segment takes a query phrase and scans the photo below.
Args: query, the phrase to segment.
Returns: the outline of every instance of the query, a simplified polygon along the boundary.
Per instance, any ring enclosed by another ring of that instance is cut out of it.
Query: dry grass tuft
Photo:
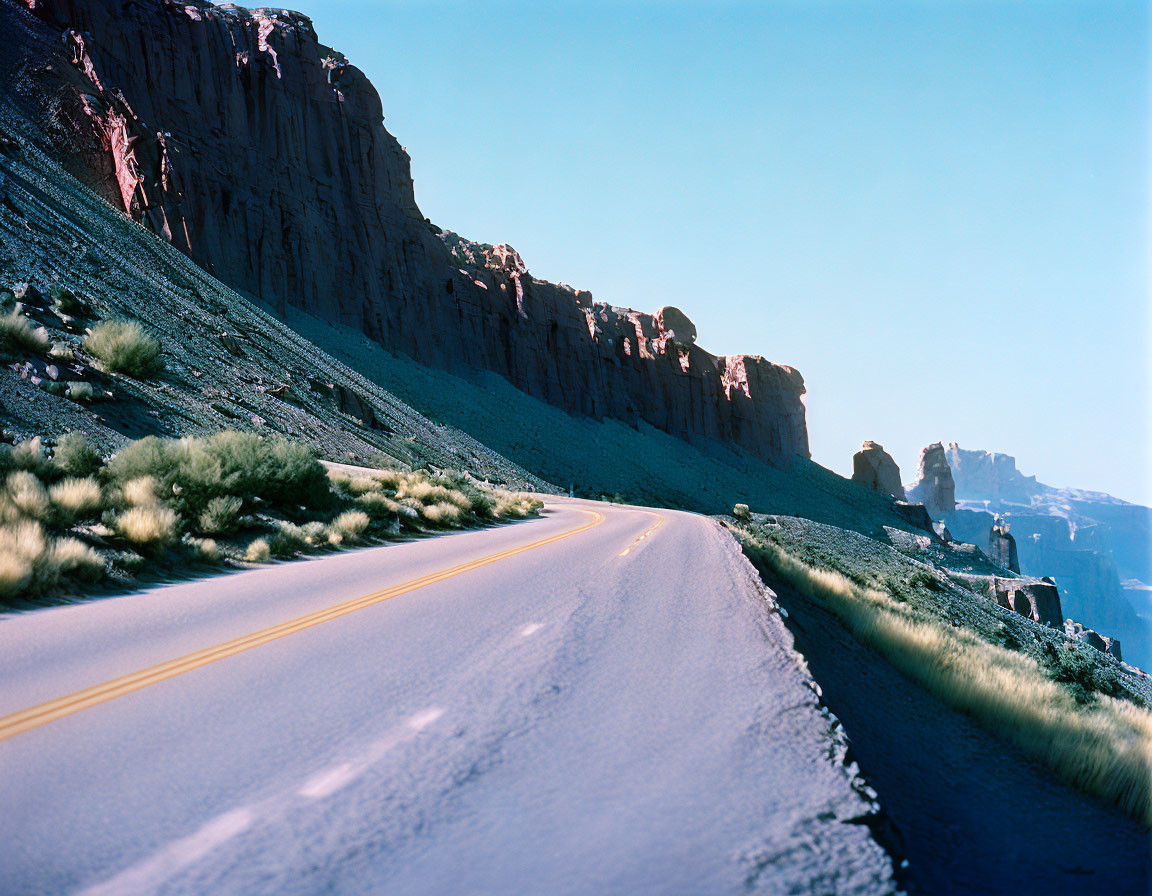
[[[15,351],[19,350],[43,356],[49,351],[52,345],[50,337],[45,329],[36,325],[17,309],[0,315],[0,350]]]
[[[985,642],[964,629],[948,628],[916,617],[913,612],[882,591],[859,586],[840,573],[813,568],[786,554],[779,546],[746,532],[740,533],[753,556],[793,588],[828,607],[860,642],[874,648],[902,673],[992,731],[1015,742],[1026,754],[1049,765],[1063,778],[1148,825],[1152,825],[1152,713],[1129,702],[1102,695],[1082,706],[1067,689],[1049,679],[1032,658]]]
[[[61,575],[69,575],[89,581],[98,581],[105,573],[105,562],[102,556],[90,546],[74,538],[62,538],[56,540],[52,548],[52,559]]]
[[[371,525],[371,521],[365,512],[357,510],[350,510],[342,513],[333,520],[329,526],[329,542],[335,544],[350,543],[354,544],[360,541]]]
[[[154,505],[158,502],[158,484],[156,478],[152,476],[141,476],[126,482],[122,488],[122,496],[125,503],[130,506],[138,507]]]
[[[83,341],[83,348],[97,359],[106,371],[125,374],[134,378],[143,379],[153,376],[163,370],[163,362],[160,357],[161,345],[158,339],[150,333],[137,321],[114,319],[100,322],[89,330]]]
[[[115,526],[118,533],[129,542],[138,547],[163,548],[175,541],[179,533],[179,518],[171,508],[158,504],[131,507],[117,517]]]
[[[250,543],[247,548],[244,557],[247,562],[254,563],[267,563],[271,560],[272,554],[268,541],[263,538],[257,538]]]
[[[9,475],[5,485],[3,507],[0,511],[0,517],[7,521],[15,521],[21,518],[40,520],[47,515],[49,500],[48,492],[38,478],[32,473],[25,470],[19,470]]]
[[[95,479],[70,477],[53,484],[49,490],[49,497],[58,518],[66,525],[70,525],[80,520],[92,519],[98,516],[103,506],[103,496],[101,488]]]
[[[446,501],[425,506],[423,513],[425,519],[434,525],[441,526],[458,526],[464,514],[461,508],[457,505]]]

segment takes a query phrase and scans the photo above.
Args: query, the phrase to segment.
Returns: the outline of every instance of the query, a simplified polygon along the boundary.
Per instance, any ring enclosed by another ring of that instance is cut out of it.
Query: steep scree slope
[[[59,136],[59,150],[84,181],[230,285],[264,300],[282,312],[288,304],[327,320],[356,327],[384,346],[445,370],[475,369],[499,373],[520,389],[566,410],[634,425],[642,421],[689,442],[723,441],[778,464],[809,456],[800,373],[754,356],[715,357],[682,335],[673,339],[667,316],[643,314],[594,302],[588,293],[534,279],[509,247],[476,246],[439,230],[424,219],[415,203],[408,156],[382,125],[381,99],[362,73],[338,53],[320,44],[308,18],[295,12],[161,0],[0,0],[6,31],[37,16],[57,47],[51,59],[30,59],[19,65],[23,93],[37,100]]]

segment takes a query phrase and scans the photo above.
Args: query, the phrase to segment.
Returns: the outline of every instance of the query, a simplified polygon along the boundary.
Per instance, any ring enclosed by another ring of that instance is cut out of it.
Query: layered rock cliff
[[[337,52],[320,44],[308,17],[287,11],[152,0],[21,0],[60,40],[60,58],[35,68],[50,100],[43,103],[76,172],[129,215],[172,243],[220,279],[281,309],[291,304],[321,318],[354,326],[387,348],[443,370],[493,370],[529,394],[575,413],[649,424],[687,441],[720,440],[778,464],[809,455],[799,372],[754,356],[715,357],[694,344],[694,326],[674,308],[656,316],[595,302],[588,293],[535,279],[510,247],[476,245],[430,225],[416,206],[407,153],[384,128],[380,98],[363,74]]]

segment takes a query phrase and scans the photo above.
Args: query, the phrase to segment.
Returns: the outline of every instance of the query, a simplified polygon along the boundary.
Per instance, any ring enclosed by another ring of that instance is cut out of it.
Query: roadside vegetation
[[[161,372],[164,367],[160,341],[135,320],[111,319],[99,322],[89,329],[83,340],[82,347],[95,358],[103,369],[115,373],[121,373],[137,379],[147,379]]]
[[[1045,645],[1055,656],[1047,663],[1018,649],[1021,639],[1000,623],[1001,644],[994,643],[967,627],[938,618],[911,599],[916,592],[932,600],[947,588],[944,579],[920,570],[902,578],[887,575],[877,583],[858,571],[833,568],[843,564],[825,550],[802,558],[781,544],[773,526],[756,524],[744,507],[733,530],[752,560],[769,576],[830,610],[857,640],[875,650],[904,675],[998,735],[1013,741],[1025,754],[1048,765],[1064,779],[1148,825],[1152,825],[1152,716],[1141,698],[1121,688],[1114,661],[1085,647]]]
[[[83,433],[68,433],[50,448],[38,438],[12,446],[0,444],[0,605],[78,592],[96,585],[129,586],[139,579],[215,566],[266,562],[435,531],[477,526],[536,514],[542,503],[531,497],[484,486],[459,473],[383,470],[356,476],[328,471],[305,445],[246,432],[222,431],[211,436],[168,439],[149,437],[131,443],[108,460],[92,449]]]

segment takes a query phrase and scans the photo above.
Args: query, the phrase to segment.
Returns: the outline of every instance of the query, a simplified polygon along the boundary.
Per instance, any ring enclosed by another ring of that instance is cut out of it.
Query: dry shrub
[[[425,519],[434,525],[441,526],[458,526],[464,514],[459,506],[446,500],[425,507],[423,513]]]
[[[472,509],[472,503],[462,491],[433,483],[425,479],[416,479],[404,482],[397,491],[397,496],[401,498],[412,498],[426,505],[449,503],[455,505],[460,511],[467,512]]]
[[[123,374],[140,379],[151,377],[163,370],[163,362],[160,357],[161,345],[158,339],[150,333],[138,321],[115,319],[100,322],[89,330],[83,341],[83,348],[96,358],[105,370]]]
[[[78,521],[92,519],[98,516],[103,506],[103,496],[99,484],[92,478],[69,477],[52,485],[49,490],[49,497],[56,515],[63,524],[69,525]]]
[[[268,563],[271,559],[272,553],[268,542],[263,538],[257,538],[250,543],[247,548],[244,557],[247,562],[254,563]]]
[[[52,344],[46,329],[35,324],[17,309],[0,315],[0,351],[23,351],[39,355],[47,354]]]
[[[368,529],[371,521],[365,512],[357,510],[350,510],[342,513],[333,520],[329,526],[329,540],[331,544],[354,543],[360,541]]]
[[[985,642],[966,630],[942,626],[919,617],[884,592],[859,586],[842,574],[810,567],[785,553],[780,547],[743,531],[742,537],[753,556],[796,590],[828,607],[858,640],[878,651],[900,672],[995,733],[1013,741],[1026,754],[1049,765],[1068,782],[1117,807],[1146,825],[1152,825],[1152,713],[1127,701],[1100,694],[1088,705],[1080,705],[1069,690],[1048,679],[1033,658]]]
[[[32,575],[32,564],[29,558],[23,556],[11,550],[6,546],[0,546],[0,599],[8,599],[18,596],[26,590],[31,581]],[[8,534],[0,528],[0,539]]]
[[[90,581],[98,581],[105,573],[105,562],[102,556],[90,546],[74,538],[62,538],[56,540],[52,547],[52,559],[60,574]]]
[[[51,541],[47,538],[39,521],[25,519],[0,527],[0,592],[9,597],[34,594],[53,586],[59,577],[58,567],[52,562]]]
[[[125,483],[122,488],[123,501],[128,505],[134,507],[141,507],[155,505],[158,501],[158,484],[156,478],[152,476],[140,476]]]
[[[0,445],[0,472],[6,472],[14,469],[30,472],[42,479],[50,478],[55,471],[42,445],[42,441],[38,436],[12,446]]]
[[[543,506],[543,502],[527,494],[507,492],[499,492],[491,514],[497,519],[522,519],[537,512]]]
[[[160,549],[172,543],[179,533],[179,518],[171,508],[158,504],[130,507],[117,517],[115,526],[120,535],[135,546]]]
[[[47,515],[49,500],[48,492],[38,478],[33,474],[25,470],[18,470],[7,477],[1,501],[0,517],[6,520],[15,521],[22,517],[39,520]]]
[[[356,502],[359,508],[368,514],[371,519],[378,520],[393,518],[408,514],[412,509],[381,492],[368,492],[357,497]]]
[[[221,553],[217,542],[210,538],[199,538],[186,534],[182,542],[188,547],[191,558],[195,561],[207,563],[216,563],[220,561]]]

